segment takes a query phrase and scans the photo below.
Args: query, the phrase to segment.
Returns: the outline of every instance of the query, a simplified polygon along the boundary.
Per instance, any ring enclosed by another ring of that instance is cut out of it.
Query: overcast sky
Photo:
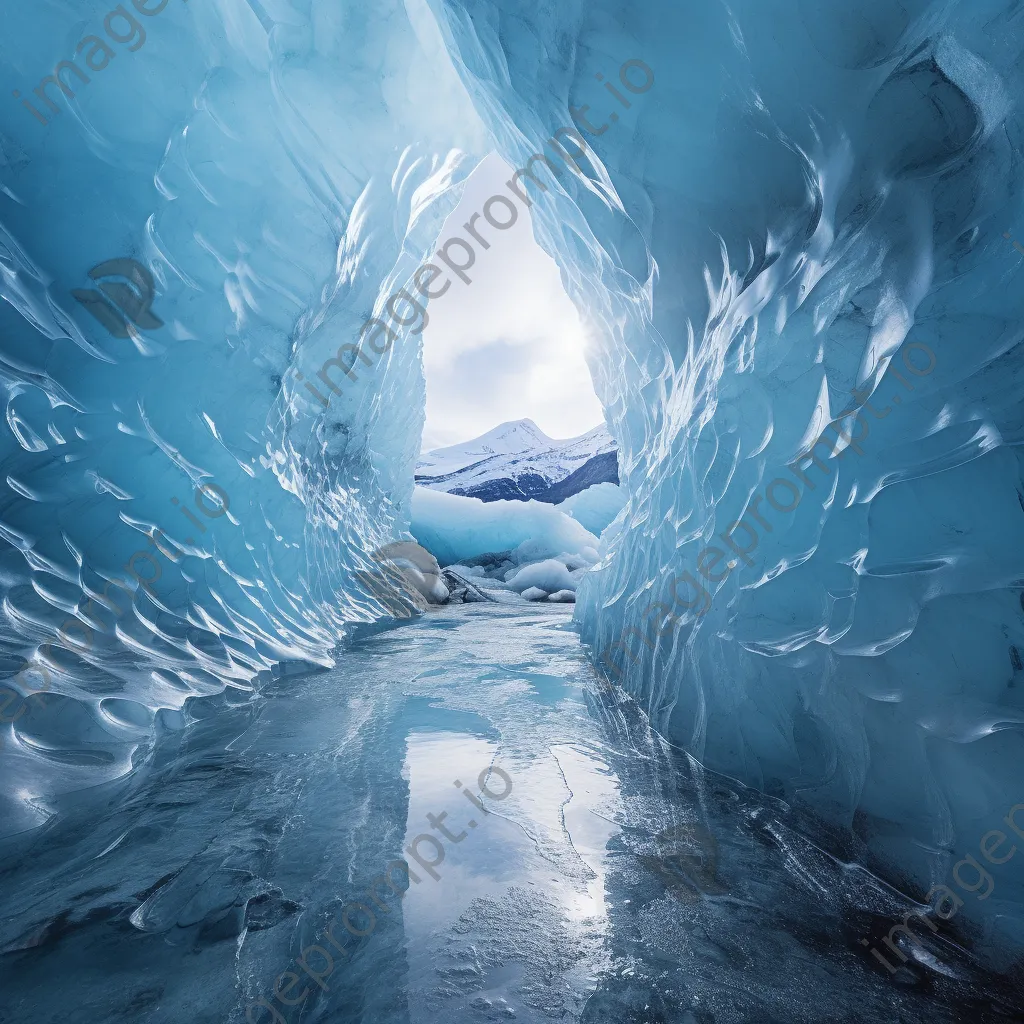
[[[475,227],[492,245],[488,251],[477,245],[475,266],[468,271],[471,285],[453,279],[452,288],[429,304],[429,322],[423,334],[427,395],[423,451],[474,438],[504,421],[531,417],[546,434],[559,439],[578,435],[604,421],[583,356],[584,335],[576,311],[562,288],[557,267],[535,242],[526,206],[513,198],[520,212],[516,224],[500,233],[481,219]],[[513,170],[492,155],[470,176],[462,201],[445,224],[442,241],[456,234],[469,239],[462,226],[493,194],[508,193],[505,184]],[[494,217],[505,215],[501,207],[496,207]]]

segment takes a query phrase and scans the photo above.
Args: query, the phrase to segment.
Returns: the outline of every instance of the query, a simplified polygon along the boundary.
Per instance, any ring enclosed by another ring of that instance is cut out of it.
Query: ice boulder
[[[541,588],[547,593],[559,591],[568,591],[575,592],[576,583],[564,563],[555,559],[546,560],[526,565],[517,570],[506,580],[513,589],[521,593],[530,588]]]
[[[608,527],[625,505],[626,501],[626,493],[621,487],[609,482],[603,482],[591,486],[569,497],[557,505],[558,509],[573,518],[592,533],[598,536]]]
[[[516,549],[529,541],[528,557],[516,556],[516,562],[541,560],[566,552],[581,555],[581,564],[587,564],[595,559],[598,539],[573,518],[549,504],[535,501],[522,502],[501,500],[487,503],[477,499],[416,487],[413,494],[411,534],[445,566],[473,558],[483,553]]]
[[[447,568],[456,570],[462,575],[469,577],[485,577],[485,571],[482,565],[467,565],[457,563]]]
[[[574,590],[564,589],[548,595],[547,601],[557,603],[575,603],[575,594]]]
[[[402,589],[425,600],[429,604],[441,604],[448,600],[449,592],[441,577],[441,569],[435,557],[421,545],[411,542],[394,542],[378,550],[374,556],[374,560],[380,562],[392,575],[396,573],[400,576]]]
[[[531,539],[521,544],[511,552],[512,561],[519,566],[529,563],[544,560],[552,556],[551,545],[544,539],[537,540]],[[587,545],[574,552],[564,551],[559,552],[555,557],[566,565],[570,571],[588,568],[599,559],[598,549]]]
[[[545,591],[537,587],[530,587],[523,592],[521,596],[528,601],[540,601],[548,597]]]

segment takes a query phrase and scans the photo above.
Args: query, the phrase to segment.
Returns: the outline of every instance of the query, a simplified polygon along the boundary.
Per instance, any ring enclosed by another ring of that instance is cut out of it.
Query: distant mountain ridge
[[[556,504],[592,485],[603,482],[618,484],[617,445],[602,424],[578,437],[562,440],[550,439],[530,418],[503,423],[477,438],[421,455],[414,480],[421,486],[454,494],[475,497],[487,502],[499,500],[535,500]]]

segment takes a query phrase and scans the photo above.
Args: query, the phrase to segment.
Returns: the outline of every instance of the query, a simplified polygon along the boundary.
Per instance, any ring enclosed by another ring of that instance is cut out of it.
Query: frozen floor
[[[566,607],[470,605],[441,609],[406,625],[363,633],[331,672],[283,677],[256,699],[241,691],[198,704],[190,728],[164,736],[151,763],[123,782],[81,795],[49,827],[0,847],[0,1023],[310,1021],[419,1024],[498,1021],[675,1022],[679,1024],[1021,1020],[1006,989],[971,966],[968,956],[939,938],[916,952],[939,970],[914,963],[892,978],[859,941],[878,942],[909,905],[859,868],[844,866],[802,837],[793,811],[702,770],[652,734],[634,703],[601,688],[587,664]],[[392,867],[397,893],[375,881],[413,843],[412,883]]]

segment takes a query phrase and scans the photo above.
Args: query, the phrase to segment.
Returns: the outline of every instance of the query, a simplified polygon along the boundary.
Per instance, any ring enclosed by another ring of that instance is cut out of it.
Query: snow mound
[[[526,565],[516,571],[506,581],[517,591],[521,593],[529,588],[538,587],[548,593],[567,590],[575,593],[576,583],[565,564],[561,561],[554,559],[547,559],[542,561]]]
[[[541,502],[498,501],[485,503],[481,500],[416,487],[413,495],[411,534],[445,566],[471,559],[484,553],[516,549],[516,562],[543,560],[567,552],[569,558],[576,554],[579,566],[590,564],[596,559],[598,539],[578,522],[555,507]],[[519,551],[527,541],[529,546]]]

